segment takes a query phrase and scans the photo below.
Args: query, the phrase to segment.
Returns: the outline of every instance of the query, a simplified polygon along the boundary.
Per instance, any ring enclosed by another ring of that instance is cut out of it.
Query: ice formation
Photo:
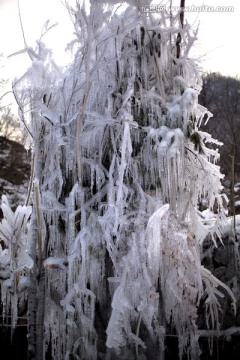
[[[140,12],[138,7],[131,5],[120,15],[112,5],[108,6],[92,0],[89,14],[78,1],[76,9],[68,8],[75,20],[75,39],[72,44],[76,54],[72,65],[65,71],[57,68],[46,51],[32,62],[32,66],[13,88],[19,104],[20,117],[27,126],[33,154],[33,176],[30,200],[33,208],[29,234],[29,253],[35,265],[28,277],[30,288],[28,294],[29,312],[29,348],[32,358],[44,359],[48,350],[54,359],[98,359],[98,351],[107,354],[108,358],[128,359],[132,356],[151,356],[151,351],[163,351],[165,336],[172,327],[179,338],[179,356],[186,352],[196,360],[199,355],[197,317],[197,308],[201,298],[206,292],[209,326],[218,326],[217,312],[221,283],[201,265],[200,256],[202,242],[208,234],[220,234],[219,227],[224,215],[221,191],[221,174],[217,163],[219,152],[207,147],[208,142],[216,143],[208,134],[199,131],[199,125],[205,116],[212,116],[206,109],[198,105],[198,95],[201,88],[201,82],[196,63],[187,56],[194,37],[188,24],[182,28],[178,17],[163,11],[157,16]],[[201,197],[207,198],[209,210],[216,212],[213,227],[206,226],[197,209]],[[176,39],[180,31],[182,40],[180,58],[176,54]],[[26,255],[19,268],[31,267]],[[3,220],[0,234],[4,236],[8,225]],[[5,249],[1,254],[1,262],[6,262]],[[38,43],[39,55],[42,44]]]

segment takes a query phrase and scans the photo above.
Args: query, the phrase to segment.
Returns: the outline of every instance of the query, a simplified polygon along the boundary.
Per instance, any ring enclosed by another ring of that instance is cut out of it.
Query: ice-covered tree
[[[32,65],[13,88],[19,105],[19,115],[26,125],[33,158],[31,185],[27,205],[32,204],[31,222],[23,234],[28,234],[28,253],[34,264],[26,256],[20,269],[11,265],[14,260],[22,257],[20,250],[7,260],[17,277],[27,276],[29,347],[29,359],[44,359],[47,354],[54,359],[127,359],[164,358],[164,345],[166,336],[173,332],[178,337],[179,359],[186,353],[193,359],[197,359],[200,353],[197,320],[200,300],[204,301],[207,327],[218,329],[219,298],[227,294],[235,301],[232,292],[201,265],[201,247],[206,236],[220,236],[219,225],[224,218],[221,190],[221,174],[217,165],[218,151],[207,147],[207,143],[219,144],[208,135],[198,129],[208,111],[198,104],[198,95],[201,88],[201,81],[196,63],[188,56],[196,35],[187,23],[183,23],[183,13],[174,14],[164,10],[154,15],[143,11],[139,1],[119,6],[109,2],[92,0],[89,10],[77,0],[75,9],[68,7],[75,26],[75,39],[71,45],[75,52],[73,64],[65,71],[56,66],[47,49],[40,41],[36,50],[28,49],[32,58]],[[0,229],[0,235],[7,245],[17,242],[10,229],[8,210]],[[198,208],[199,200],[206,199],[209,209],[216,211],[214,221],[206,222]],[[16,306],[18,295],[15,277],[7,285],[13,296],[12,307]],[[27,206],[21,212],[26,221],[30,211]],[[10,248],[1,253],[1,267],[4,259]],[[5,290],[5,306],[10,304]]]

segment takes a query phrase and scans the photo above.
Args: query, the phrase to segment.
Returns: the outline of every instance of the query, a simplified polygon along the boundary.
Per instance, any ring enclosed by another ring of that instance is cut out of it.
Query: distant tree
[[[222,176],[216,163],[220,154],[206,146],[206,142],[214,142],[210,135],[199,130],[199,126],[207,110],[197,104],[201,81],[195,63],[187,56],[195,35],[183,19],[183,11],[176,15],[163,10],[156,16],[144,12],[139,3],[134,1],[121,11],[106,2],[92,0],[89,11],[77,1],[75,9],[68,7],[74,21],[76,54],[72,65],[65,71],[57,67],[41,42],[33,56],[32,66],[14,87],[14,92],[20,106],[21,114],[31,139],[33,156],[32,183],[26,205],[12,213],[4,196],[3,201],[4,219],[0,225],[0,235],[9,250],[1,253],[0,262],[8,268],[10,278],[3,282],[2,298],[5,312],[11,308],[13,328],[17,320],[17,305],[28,297],[28,325],[29,359],[131,359],[164,359],[166,336],[177,335],[180,360],[186,352],[194,360],[200,358],[199,335],[197,324],[199,305],[203,303],[208,329],[219,329],[218,315],[221,308],[218,298],[223,296],[222,290],[230,295],[235,310],[235,299],[230,289],[201,265],[201,246],[207,235],[220,236],[219,227],[224,215],[220,191]],[[207,198],[210,211],[216,206],[214,222],[206,222],[198,208],[200,196]]]
[[[5,99],[9,92],[6,92],[6,87],[8,80],[4,79],[0,79],[0,136],[3,136],[8,138],[12,140],[16,140],[23,143],[25,130],[20,131],[21,124],[20,123],[17,118],[17,116],[13,114],[11,108],[11,104],[6,104],[6,103]],[[0,56],[0,62],[1,60],[1,54]]]
[[[0,108],[0,136],[3,136],[12,140],[15,140],[21,142],[23,141],[23,134],[20,130],[20,124],[18,120],[14,114],[13,116],[13,114],[10,107],[8,106],[3,106],[1,107]]]

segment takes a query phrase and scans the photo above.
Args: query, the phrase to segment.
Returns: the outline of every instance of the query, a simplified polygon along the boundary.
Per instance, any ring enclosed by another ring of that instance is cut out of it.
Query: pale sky
[[[195,44],[193,51],[201,60],[203,69],[208,72],[219,72],[224,75],[236,76],[240,75],[239,44],[238,40],[240,31],[240,0],[207,0],[203,2],[202,0],[186,0],[186,4],[200,6],[203,4],[207,7],[207,6],[216,8],[218,6],[230,6],[234,7],[234,12],[206,12],[208,11],[198,13],[192,12],[185,13],[185,18],[189,20],[190,24],[194,24],[194,18],[196,19],[196,23],[200,23],[199,27],[198,40]]]
[[[62,4],[60,0],[19,0],[20,5],[21,15],[26,41],[29,46],[35,47],[35,43],[41,36],[43,26],[48,19],[50,25],[57,23],[59,23],[44,36],[43,41],[46,42],[47,47],[53,48],[61,65],[63,62],[65,46],[70,39],[73,31],[68,13],[68,12]],[[19,18],[17,0],[0,0],[0,52],[7,56],[24,48],[24,43]],[[19,57],[15,57],[19,66],[21,61],[21,56]],[[14,59],[9,62],[13,62],[15,66]]]
[[[51,29],[42,39],[48,48],[52,48],[57,64],[62,65],[68,64],[69,58],[65,54],[65,48],[67,44],[73,37],[73,29],[67,9],[63,5],[60,0],[20,0],[21,16],[27,45],[35,48],[36,44],[36,40],[40,39],[43,27],[48,19],[50,26],[58,22],[58,25]],[[25,48],[24,44],[21,27],[19,19],[19,14],[17,0],[0,0],[0,53],[6,57]],[[0,79],[5,78],[12,80],[16,77],[22,75],[27,68],[31,64],[28,55],[24,54],[10,57],[10,59],[3,61],[1,59],[0,68]],[[12,95],[9,92],[2,100],[2,104],[7,105],[13,104],[12,109],[14,113],[18,110]],[[7,91],[11,90],[11,80],[4,90]]]
[[[204,70],[208,72],[220,72],[224,75],[237,76],[240,72],[239,47],[238,36],[240,25],[240,0],[207,0],[204,2],[201,0],[186,0],[186,6],[201,6],[203,5],[216,8],[216,6],[234,6],[234,12],[200,11],[202,12],[193,11],[185,13],[185,19],[195,26],[200,22],[198,39],[191,54],[201,59],[201,65]],[[44,37],[47,46],[53,48],[56,55],[56,61],[61,65],[67,61],[64,55],[64,49],[67,43],[72,37],[72,28],[68,13],[62,4],[60,0],[20,0],[21,14],[25,35],[28,45],[34,46],[35,41],[40,37],[43,24],[49,19],[51,24],[58,22],[59,24]],[[0,52],[7,56],[24,48],[18,12],[17,0],[0,0]],[[0,78],[4,72],[4,76],[10,77],[20,69],[23,61],[28,61],[26,56],[14,57],[4,68],[0,68]],[[173,0],[173,5],[179,5],[181,0]],[[168,0],[156,1],[156,5],[160,3],[164,4]]]

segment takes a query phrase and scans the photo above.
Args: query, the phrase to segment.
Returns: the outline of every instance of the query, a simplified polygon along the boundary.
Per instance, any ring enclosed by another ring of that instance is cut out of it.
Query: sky
[[[44,24],[49,20],[49,25],[57,24],[43,37],[43,40],[47,46],[53,49],[60,64],[64,63],[66,57],[64,54],[66,45],[72,37],[73,30],[70,18],[68,12],[60,0],[19,0],[21,17],[27,45],[35,47],[36,41],[40,38]],[[0,52],[7,56],[24,49],[24,42],[19,17],[18,4],[17,0],[0,0]],[[18,58],[16,69],[19,66],[22,59]],[[9,64],[13,62],[15,66],[14,57],[10,59]],[[27,55],[23,58],[26,59]]]
[[[225,11],[212,11],[190,12],[185,12],[185,18],[194,26],[199,23],[199,28],[198,39],[193,49],[193,53],[201,62],[203,69],[207,72],[219,72],[224,75],[234,77],[240,75],[240,66],[239,55],[238,36],[240,29],[240,25],[239,21],[240,17],[240,4],[239,0],[207,0],[204,2],[201,0],[186,0],[190,7],[192,3],[204,10],[204,8],[211,7],[216,10],[218,6],[222,7],[230,6],[234,8],[234,11],[230,12]]]
[[[240,4],[239,0],[231,0],[227,1],[227,6],[233,6],[235,10],[231,12],[223,11],[208,11],[211,9],[216,10],[216,6],[226,6],[226,1],[222,0],[207,0],[204,2],[201,0],[186,0],[186,5],[193,11],[186,11],[185,18],[195,28],[199,23],[199,29],[198,38],[190,55],[198,58],[201,62],[202,69],[206,72],[219,72],[224,75],[237,76],[240,72],[240,63],[238,58],[239,46],[237,42],[240,24],[239,25],[240,13]],[[58,23],[54,28],[45,35],[44,40],[47,46],[53,49],[56,61],[60,66],[68,63],[69,59],[65,54],[65,48],[67,43],[72,39],[73,29],[69,15],[61,0],[19,0],[20,5],[22,22],[27,43],[30,46],[34,46],[36,40],[40,38],[43,25],[49,19],[51,24]],[[17,0],[0,0],[0,52],[7,56],[16,52],[24,48],[24,44],[23,40],[18,11]],[[10,79],[19,73],[28,60],[26,55],[12,57],[5,63],[0,66],[0,77],[5,76]],[[175,6],[179,6],[180,0],[172,0]],[[153,2],[156,4],[160,3],[165,4],[167,0]]]
[[[25,38],[28,46],[35,48],[36,44],[36,40],[40,39],[44,25],[49,19],[49,25],[57,24],[42,38],[47,47],[52,49],[54,57],[58,65],[68,65],[70,57],[66,55],[65,49],[68,43],[73,37],[73,27],[67,10],[63,5],[61,0],[19,0],[22,24],[23,24]],[[10,80],[3,92],[11,91],[11,81],[16,77],[21,76],[30,64],[30,59],[26,53],[15,56],[9,56],[24,49],[24,42],[19,17],[18,3],[17,0],[0,0],[0,54],[4,54],[0,61],[0,79],[6,78]],[[13,104],[12,109],[14,113],[18,110],[11,93],[8,93],[2,100],[2,104],[7,105]]]

